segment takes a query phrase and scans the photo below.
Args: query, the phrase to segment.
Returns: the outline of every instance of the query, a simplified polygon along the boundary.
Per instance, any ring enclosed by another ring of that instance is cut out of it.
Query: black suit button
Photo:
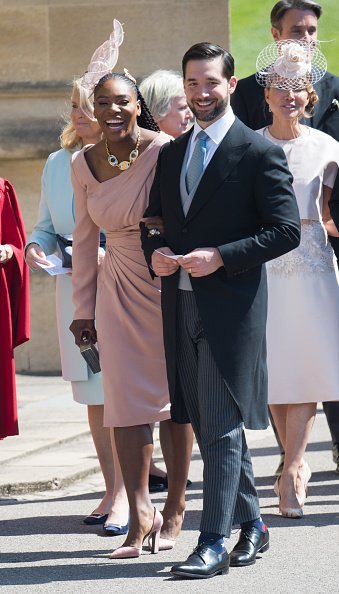
[[[182,233],[187,233],[188,231],[188,229],[187,228],[183,228],[182,231]]]

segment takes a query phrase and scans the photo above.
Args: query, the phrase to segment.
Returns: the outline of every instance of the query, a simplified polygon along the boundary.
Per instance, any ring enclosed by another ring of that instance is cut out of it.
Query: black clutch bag
[[[60,253],[62,262],[62,266],[65,268],[72,268],[72,247],[73,239],[71,235],[64,235],[56,234],[56,238]]]
[[[66,235],[56,234],[57,243],[59,248],[62,262],[62,266],[65,268],[72,268],[72,249],[73,239],[72,235]],[[100,248],[106,249],[106,237],[104,233],[100,231]]]
[[[101,371],[100,363],[99,358],[99,353],[97,349],[94,344],[90,340],[88,334],[86,330],[84,330],[82,335],[80,347],[80,352],[83,357],[87,363],[94,375],[95,374]]]
[[[86,361],[92,372],[95,374],[101,371],[100,363],[99,358],[99,354],[97,348],[91,343],[86,345],[82,344],[80,347],[81,354]]]

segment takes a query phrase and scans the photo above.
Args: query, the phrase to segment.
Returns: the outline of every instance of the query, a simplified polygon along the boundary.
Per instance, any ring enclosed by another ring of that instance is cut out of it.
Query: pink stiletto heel
[[[160,512],[154,507],[154,514],[152,527],[150,531],[145,535],[143,539],[143,544],[147,537],[150,544],[151,553],[158,553],[159,549],[160,533],[163,522],[163,518]],[[138,547],[132,546],[123,546],[114,550],[109,556],[112,560],[113,559],[136,558],[140,556],[143,549]]]
[[[162,537],[160,533],[159,544],[159,551],[165,551],[172,550],[174,547],[176,543],[176,539],[166,538]],[[185,514],[185,510],[182,514],[182,523],[184,520]],[[148,544],[148,546],[151,550],[151,544],[150,539],[149,537]]]
[[[150,550],[153,555],[159,552],[160,535],[161,529],[163,522],[163,518],[160,512],[155,508],[153,524],[152,528],[148,536],[148,541]]]

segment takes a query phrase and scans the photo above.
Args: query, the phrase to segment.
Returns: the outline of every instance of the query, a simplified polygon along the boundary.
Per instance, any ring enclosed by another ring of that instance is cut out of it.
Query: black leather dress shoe
[[[229,557],[227,552],[218,555],[208,543],[202,543],[196,547],[192,553],[185,562],[173,566],[170,571],[172,575],[183,578],[203,579],[210,578],[220,574],[224,574],[228,573],[229,567]]]
[[[264,532],[254,527],[253,528],[241,530],[240,536],[238,542],[230,554],[230,566],[237,566],[235,567],[251,565],[255,563],[257,554],[265,552],[269,549],[269,531]]]

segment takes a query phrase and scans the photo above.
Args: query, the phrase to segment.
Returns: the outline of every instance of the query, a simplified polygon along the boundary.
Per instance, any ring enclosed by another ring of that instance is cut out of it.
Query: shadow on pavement
[[[96,562],[91,565],[86,564],[74,565],[66,565],[64,564],[40,567],[18,567],[17,569],[7,568],[1,570],[1,581],[3,586],[8,585],[14,586],[21,585],[44,584],[54,582],[66,582],[79,581],[83,582],[91,580],[95,581],[104,580],[140,578],[160,578],[161,580],[168,579],[169,575],[169,568],[175,563],[182,561],[182,559],[175,559],[170,562],[145,562],[143,554],[142,556],[143,561],[137,560],[126,561],[118,563],[111,560],[104,562]],[[63,557],[67,557],[68,553],[65,553]],[[89,555],[92,551],[88,551]],[[146,553],[145,556],[150,557]]]
[[[42,516],[30,517],[6,520],[2,520],[0,524],[0,536],[16,536],[39,535],[80,534],[96,534],[105,538],[109,542],[113,543],[115,541],[114,537],[105,536],[101,525],[93,526],[88,526],[82,523],[83,516],[76,515]],[[195,530],[198,529],[201,513],[199,510],[187,510],[183,529]]]
[[[319,527],[339,525],[339,516],[338,512],[330,513],[317,513],[313,514],[308,511],[306,503],[305,510],[305,514],[302,518],[298,519],[284,518],[283,516],[276,514],[270,514],[262,513],[262,517],[269,528],[280,527],[284,528],[289,527],[293,528],[309,526]],[[265,506],[260,508],[265,510]]]
[[[251,457],[270,456],[279,456],[280,452],[278,446],[266,446],[262,447],[253,448],[249,447],[251,455]],[[324,441],[320,442],[310,443],[307,446],[306,453],[308,452],[329,451],[329,454],[331,457],[332,445],[331,441]]]

